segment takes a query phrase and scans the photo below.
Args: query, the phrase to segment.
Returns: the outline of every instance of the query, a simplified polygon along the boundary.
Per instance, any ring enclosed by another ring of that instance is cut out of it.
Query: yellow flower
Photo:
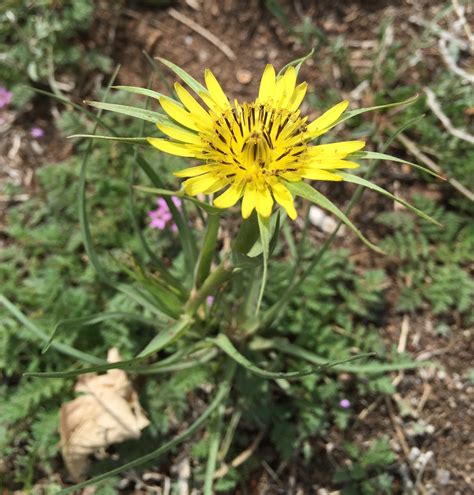
[[[343,178],[337,174],[339,169],[359,167],[357,163],[345,159],[348,155],[362,149],[366,143],[362,141],[348,141],[312,146],[309,142],[325,133],[335,125],[349,104],[345,100],[331,108],[311,123],[301,115],[299,108],[307,89],[307,83],[296,84],[297,72],[291,65],[282,75],[277,77],[273,65],[267,65],[262,76],[258,97],[253,103],[240,103],[236,100],[231,104],[211,71],[205,70],[205,81],[208,92],[199,92],[199,96],[207,108],[202,105],[179,83],[175,84],[176,93],[182,105],[168,98],[160,98],[162,109],[179,125],[158,124],[158,128],[171,139],[148,138],[149,143],[162,151],[176,155],[201,160],[201,164],[176,172],[176,176],[188,179],[183,183],[186,193],[193,196],[202,193],[215,193],[225,188],[224,192],[214,199],[214,205],[220,208],[231,208],[242,198],[242,216],[247,219],[255,208],[261,217],[270,217],[274,200],[281,205],[293,220],[297,216],[292,195],[284,183],[300,181],[304,179],[339,181]]]

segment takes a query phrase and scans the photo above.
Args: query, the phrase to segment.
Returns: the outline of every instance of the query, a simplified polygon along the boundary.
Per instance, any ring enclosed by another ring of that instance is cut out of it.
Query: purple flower
[[[42,138],[44,135],[44,131],[42,128],[38,127],[33,127],[30,132],[32,137],[38,139]]]
[[[344,409],[348,409],[351,405],[350,401],[347,399],[342,399],[339,403],[340,407]]]
[[[211,295],[207,297],[206,301],[208,306],[211,307],[214,302],[214,298],[215,300],[214,296]]]
[[[175,224],[172,220],[172,215],[166,202],[163,198],[158,198],[156,202],[158,206],[157,210],[152,210],[147,213],[150,218],[150,222],[149,227],[157,229],[162,230],[169,226],[173,232],[176,232],[177,228]],[[172,196],[172,200],[176,207],[180,208],[181,202],[178,197]]]
[[[11,101],[13,96],[12,92],[8,91],[5,87],[0,86],[0,108],[2,108],[8,105]]]

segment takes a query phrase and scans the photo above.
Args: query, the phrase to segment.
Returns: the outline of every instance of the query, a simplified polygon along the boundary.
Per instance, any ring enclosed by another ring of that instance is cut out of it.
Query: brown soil
[[[342,441],[353,440],[363,443],[367,437],[390,436],[394,447],[400,454],[400,464],[405,464],[412,481],[418,472],[413,454],[416,447],[423,453],[432,452],[433,462],[428,464],[413,493],[466,494],[473,493],[474,446],[472,432],[474,421],[474,387],[468,383],[466,372],[472,365],[473,347],[472,332],[454,325],[449,338],[440,338],[433,330],[432,315],[427,311],[403,323],[409,326],[407,350],[419,357],[431,357],[439,366],[393,376],[398,384],[396,396],[354,406],[359,417],[344,438],[336,428],[325,438],[314,441],[321,454],[321,462],[310,471],[299,464],[297,454],[285,467],[257,470],[247,493],[330,493],[318,489],[331,489],[330,472],[339,461],[338,446]],[[153,57],[161,56],[177,63],[197,79],[202,79],[203,68],[211,67],[228,93],[241,100],[254,98],[264,65],[273,62],[278,68],[307,51],[298,38],[291,36],[258,0],[193,0],[173,2],[173,8],[210,32],[227,45],[235,55],[234,60],[171,14],[167,8],[150,7],[150,2],[129,2],[127,8],[118,15],[110,8],[111,2],[98,1],[99,11],[89,43],[105,47],[122,67],[118,77],[121,84],[145,86],[151,73],[150,65],[142,54],[143,49]],[[299,25],[307,15],[332,43],[344,33],[350,68],[356,73],[368,71],[376,54],[378,33],[382,20],[394,18],[395,38],[407,46],[420,35],[420,27],[409,22],[409,16],[416,15],[429,18],[443,6],[443,1],[424,0],[320,1],[281,1],[290,25]],[[18,183],[34,185],[34,170],[40,163],[66,156],[72,148],[49,127],[39,154],[26,143],[26,123],[21,121],[11,130],[23,136],[16,167],[23,178]],[[327,44],[319,48],[317,56],[303,67],[301,77],[309,82],[310,89],[317,92],[319,88],[332,88],[344,96],[355,89],[349,73],[326,62],[329,48]],[[426,57],[425,74],[406,72],[399,74],[404,83],[429,79],[430,73],[440,62],[435,52],[422,48]],[[380,329],[389,343],[398,345],[402,323],[400,317],[391,312],[388,327]],[[357,104],[365,106],[371,103],[371,93],[363,91]],[[360,253],[361,266],[381,263]],[[155,90],[167,91],[162,79],[155,81]],[[424,425],[424,431],[414,432],[414,422]],[[398,57],[401,63],[406,55],[401,47]],[[41,119],[53,119],[47,112]],[[353,239],[347,238],[340,242],[353,243]],[[378,200],[368,194],[370,203]],[[443,469],[450,475],[443,480]],[[365,224],[370,218],[358,218]],[[175,80],[164,70],[169,81]],[[363,251],[358,244],[354,252]],[[393,473],[400,473],[397,465]]]

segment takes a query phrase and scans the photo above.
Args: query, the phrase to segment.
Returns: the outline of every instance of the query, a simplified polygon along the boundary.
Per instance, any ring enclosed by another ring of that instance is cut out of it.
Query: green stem
[[[203,283],[209,274],[216,247],[219,228],[220,214],[209,214],[207,218],[207,227],[201,251],[199,255],[195,275],[195,288],[198,289]]]
[[[192,294],[185,307],[185,313],[192,318],[196,313],[199,307],[205,300],[207,296],[215,294],[220,286],[230,278],[232,273],[232,266],[228,259],[224,259],[218,266],[206,279],[200,288]]]
[[[206,467],[205,479],[203,495],[213,495],[213,479],[216,466],[222,427],[224,411],[223,403],[221,404],[216,412],[211,424],[210,441],[208,456]]]
[[[271,307],[266,311],[258,325],[254,330],[267,327],[274,322],[279,315],[284,311],[291,300],[291,295],[294,290],[302,284],[314,269],[332,244],[342,224],[341,220],[331,234],[325,241],[307,268],[303,271],[295,270],[288,286],[281,298]],[[351,210],[360,199],[364,191],[364,186],[359,186],[354,193],[349,202],[344,212],[348,216]],[[374,162],[370,167],[365,177],[368,181],[373,174],[377,165]]]

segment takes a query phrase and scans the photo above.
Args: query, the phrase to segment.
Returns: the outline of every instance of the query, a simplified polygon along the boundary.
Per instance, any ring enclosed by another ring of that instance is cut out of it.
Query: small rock
[[[253,77],[252,73],[250,71],[243,69],[239,69],[236,73],[236,77],[239,83],[244,84],[249,84],[251,81]]]
[[[338,223],[334,218],[326,214],[322,209],[314,205],[310,207],[309,216],[309,220],[311,224],[326,233],[332,233],[335,229],[337,227]],[[344,231],[342,227],[338,230],[338,236],[343,235]]]
[[[450,472],[444,469],[437,469],[436,472],[436,479],[439,484],[444,486],[450,483]]]

